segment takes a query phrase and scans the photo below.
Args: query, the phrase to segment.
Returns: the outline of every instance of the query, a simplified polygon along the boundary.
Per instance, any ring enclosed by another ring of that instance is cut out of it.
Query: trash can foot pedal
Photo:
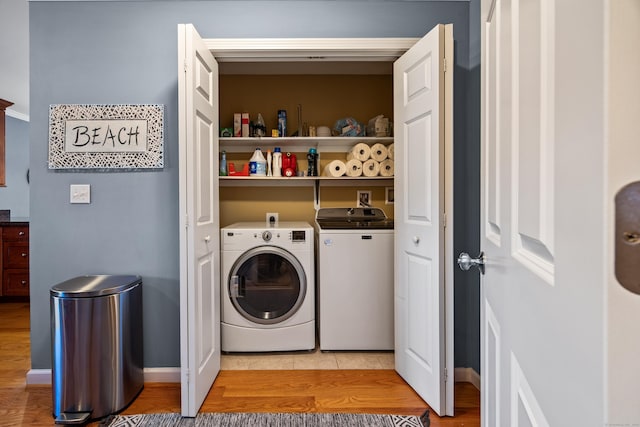
[[[84,424],[88,421],[91,414],[90,412],[78,412],[68,413],[64,412],[59,414],[59,416],[55,418],[55,424]]]

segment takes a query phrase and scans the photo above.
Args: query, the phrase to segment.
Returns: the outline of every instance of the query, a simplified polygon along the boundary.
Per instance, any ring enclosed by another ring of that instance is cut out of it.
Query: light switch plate
[[[74,184],[70,185],[70,203],[75,204],[90,204],[90,185],[86,184],[80,184],[82,185]]]

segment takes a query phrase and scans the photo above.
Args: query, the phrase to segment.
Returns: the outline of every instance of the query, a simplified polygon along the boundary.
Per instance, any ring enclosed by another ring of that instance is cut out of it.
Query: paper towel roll
[[[358,143],[351,149],[347,155],[347,160],[356,159],[363,162],[369,159],[371,155],[371,148],[367,144],[363,143]]]
[[[371,148],[371,158],[377,161],[378,162],[380,162],[384,160],[388,157],[388,151],[387,147],[382,144],[378,143],[375,143]]]
[[[363,171],[362,166],[362,162],[356,159],[352,159],[347,161],[346,166],[346,175],[350,177],[358,177],[362,175]]]
[[[346,172],[346,166],[344,162],[340,160],[334,160],[325,166],[323,175],[331,177],[339,177],[343,176]]]
[[[389,177],[394,176],[394,161],[391,159],[386,159],[380,163],[380,168],[379,175],[385,177]]]
[[[393,160],[394,158],[394,144],[392,143],[387,147],[388,153],[388,158]]]
[[[380,169],[380,163],[377,161],[373,159],[369,159],[363,163],[362,170],[364,176],[369,177],[373,177],[378,176]]]

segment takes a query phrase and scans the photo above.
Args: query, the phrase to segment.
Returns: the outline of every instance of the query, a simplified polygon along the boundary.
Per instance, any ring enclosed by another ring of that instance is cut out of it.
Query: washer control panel
[[[300,222],[280,223],[280,227],[265,227],[263,223],[237,223],[221,229],[221,250],[238,250],[266,244],[279,246],[285,248],[289,248],[297,250],[306,249],[313,250],[314,231],[312,227],[305,223]]]

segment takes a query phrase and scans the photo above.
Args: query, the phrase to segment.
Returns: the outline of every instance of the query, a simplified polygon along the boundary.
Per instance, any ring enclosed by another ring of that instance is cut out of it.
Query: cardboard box
[[[244,137],[249,137],[250,135],[249,120],[249,113],[242,113],[241,118],[241,136]]]
[[[241,117],[241,113],[234,113],[233,130],[233,136],[236,137],[241,137],[242,135]]]

